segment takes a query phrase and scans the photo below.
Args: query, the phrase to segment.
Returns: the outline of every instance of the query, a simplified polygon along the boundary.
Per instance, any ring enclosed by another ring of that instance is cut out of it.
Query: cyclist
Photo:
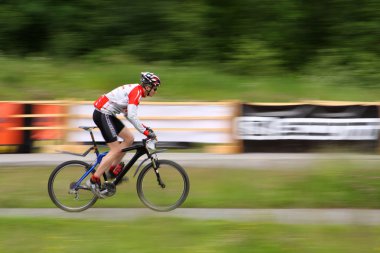
[[[120,163],[125,153],[120,151],[124,148],[131,146],[134,142],[134,138],[131,132],[115,115],[123,113],[127,120],[141,133],[150,138],[156,138],[154,131],[140,122],[137,116],[137,110],[141,98],[149,96],[151,97],[155,95],[160,84],[160,78],[152,72],[141,72],[141,79],[139,84],[126,84],[116,88],[108,93],[101,96],[94,102],[93,120],[99,129],[109,149],[109,153],[104,157],[96,171],[87,183],[93,193],[101,198],[106,197],[100,192],[101,184],[100,177],[107,171],[108,176],[115,177],[122,165]],[[123,141],[118,141],[119,136]]]

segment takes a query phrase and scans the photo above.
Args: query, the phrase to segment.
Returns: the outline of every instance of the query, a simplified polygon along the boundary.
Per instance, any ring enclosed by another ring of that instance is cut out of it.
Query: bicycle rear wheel
[[[159,160],[157,163],[159,168],[157,175],[152,163],[149,164],[143,168],[137,179],[137,194],[144,205],[156,211],[170,211],[180,206],[186,199],[189,193],[190,185],[188,176],[184,169],[178,164],[172,161],[166,160]],[[159,177],[162,184],[159,183]]]
[[[51,174],[48,183],[48,189],[49,195],[51,199],[55,205],[63,210],[70,212],[78,212],[83,211],[94,205],[98,198],[97,198],[85,184],[92,174],[91,173],[83,180],[78,188],[73,189],[73,185],[81,178],[90,167],[90,165],[83,161],[72,160],[63,163],[57,166]]]

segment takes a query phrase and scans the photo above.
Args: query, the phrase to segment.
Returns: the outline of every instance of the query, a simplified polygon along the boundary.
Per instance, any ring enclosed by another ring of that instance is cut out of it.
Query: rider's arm
[[[136,87],[136,88],[132,90],[128,97],[129,97],[129,101],[128,103],[127,110],[124,114],[130,123],[141,133],[147,136],[148,136],[149,132],[147,129],[147,127],[142,124],[138,118],[137,114],[137,110],[139,102],[142,96],[142,92],[144,92],[138,87]]]
[[[146,129],[146,127],[142,124],[138,118],[137,113],[137,105],[133,104],[128,104],[128,109],[126,114],[125,115],[128,120],[140,133],[144,134],[144,132]]]

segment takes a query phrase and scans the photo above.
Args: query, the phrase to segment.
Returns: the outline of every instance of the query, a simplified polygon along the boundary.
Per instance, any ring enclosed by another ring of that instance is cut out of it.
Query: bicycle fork
[[[153,157],[151,157],[151,159],[154,171],[157,178],[157,181],[158,183],[161,187],[163,190],[166,186],[164,182],[163,182],[160,176],[159,171],[159,164],[158,159],[157,159]]]

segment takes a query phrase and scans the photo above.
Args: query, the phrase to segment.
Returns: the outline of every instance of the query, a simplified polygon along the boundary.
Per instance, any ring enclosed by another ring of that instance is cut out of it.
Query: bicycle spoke
[[[58,166],[51,176],[49,180],[49,194],[53,202],[59,207],[64,210],[69,211],[81,211],[86,209],[94,204],[96,200],[96,198],[93,194],[88,188],[85,184],[86,180],[90,177],[85,178],[78,187],[75,187],[76,183],[77,182],[73,180],[78,180],[86,171],[88,165],[82,162],[70,161]]]
[[[138,182],[138,193],[140,198],[144,204],[153,209],[159,211],[168,211],[180,206],[186,198],[188,193],[189,185],[187,176],[183,169],[178,169],[176,164],[160,161],[159,176],[158,178],[153,167],[145,168],[140,174]]]

